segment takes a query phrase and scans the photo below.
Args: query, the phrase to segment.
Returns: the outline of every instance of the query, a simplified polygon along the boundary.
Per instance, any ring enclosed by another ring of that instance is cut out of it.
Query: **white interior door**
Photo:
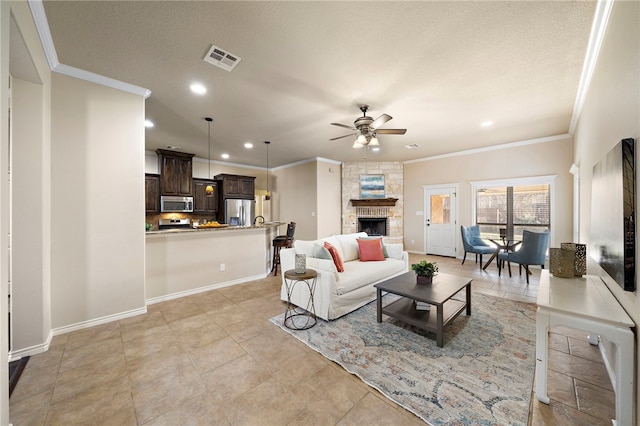
[[[451,187],[425,188],[425,236],[426,254],[456,257],[456,234],[455,230],[456,226],[457,211],[456,202],[456,186]]]

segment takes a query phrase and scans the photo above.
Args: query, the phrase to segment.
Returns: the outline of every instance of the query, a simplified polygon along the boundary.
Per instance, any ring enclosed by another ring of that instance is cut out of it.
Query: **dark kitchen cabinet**
[[[146,213],[156,213],[160,211],[160,176],[156,174],[145,174],[145,195]]]
[[[192,161],[194,154],[192,154],[159,149],[156,152],[158,153],[160,174],[160,194],[166,196],[193,196]]]
[[[211,213],[216,213],[218,210],[218,204],[219,190],[216,182],[211,180],[199,179],[193,179],[194,193],[194,213],[202,213],[206,214]],[[206,194],[206,186],[210,184],[214,187],[214,192],[210,195]]]
[[[221,182],[221,199],[223,200],[228,198],[255,199],[255,177],[236,175],[220,174],[215,176],[215,179]]]

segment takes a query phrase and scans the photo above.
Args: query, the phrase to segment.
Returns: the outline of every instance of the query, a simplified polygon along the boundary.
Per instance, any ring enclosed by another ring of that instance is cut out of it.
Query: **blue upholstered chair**
[[[461,233],[464,250],[464,255],[462,264],[464,264],[467,252],[476,253],[476,264],[478,261],[478,255],[480,255],[480,267],[482,267],[482,254],[491,254],[496,251],[495,247],[489,245],[480,238],[480,233],[478,224],[473,226],[461,226]]]
[[[498,254],[499,276],[501,272],[503,261],[508,261],[509,276],[511,273],[510,263],[512,262],[520,264],[520,273],[523,266],[526,271],[526,277],[527,285],[529,282],[529,265],[540,265],[544,270],[544,264],[550,236],[549,231],[541,232],[532,232],[524,229],[521,247],[518,251],[502,253]]]

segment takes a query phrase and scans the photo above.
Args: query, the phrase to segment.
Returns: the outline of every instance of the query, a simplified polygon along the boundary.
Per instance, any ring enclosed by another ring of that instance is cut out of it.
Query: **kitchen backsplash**
[[[158,224],[160,219],[182,219],[187,218],[191,220],[191,222],[198,221],[203,224],[205,220],[208,222],[216,220],[215,215],[206,215],[187,213],[150,213],[146,215],[146,223],[152,225],[152,230],[158,230]]]

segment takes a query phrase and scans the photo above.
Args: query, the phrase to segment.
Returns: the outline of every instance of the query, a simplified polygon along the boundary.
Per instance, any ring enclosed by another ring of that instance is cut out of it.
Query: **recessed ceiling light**
[[[244,144],[244,147],[248,149],[249,149],[253,148],[253,144],[249,142],[248,142]]]
[[[229,154],[224,153],[220,156],[222,157],[220,158],[227,159],[230,157]]]
[[[154,127],[154,123],[151,121],[147,119],[144,122],[145,127],[150,128]]]
[[[411,144],[405,145],[405,148],[408,149],[412,149],[420,147],[421,146],[415,143]]]
[[[483,127],[489,127],[493,125],[495,123],[492,121],[488,120],[481,123],[482,128]]]
[[[192,83],[190,87],[191,91],[197,94],[201,95],[206,93],[207,91],[206,87],[199,83]]]

